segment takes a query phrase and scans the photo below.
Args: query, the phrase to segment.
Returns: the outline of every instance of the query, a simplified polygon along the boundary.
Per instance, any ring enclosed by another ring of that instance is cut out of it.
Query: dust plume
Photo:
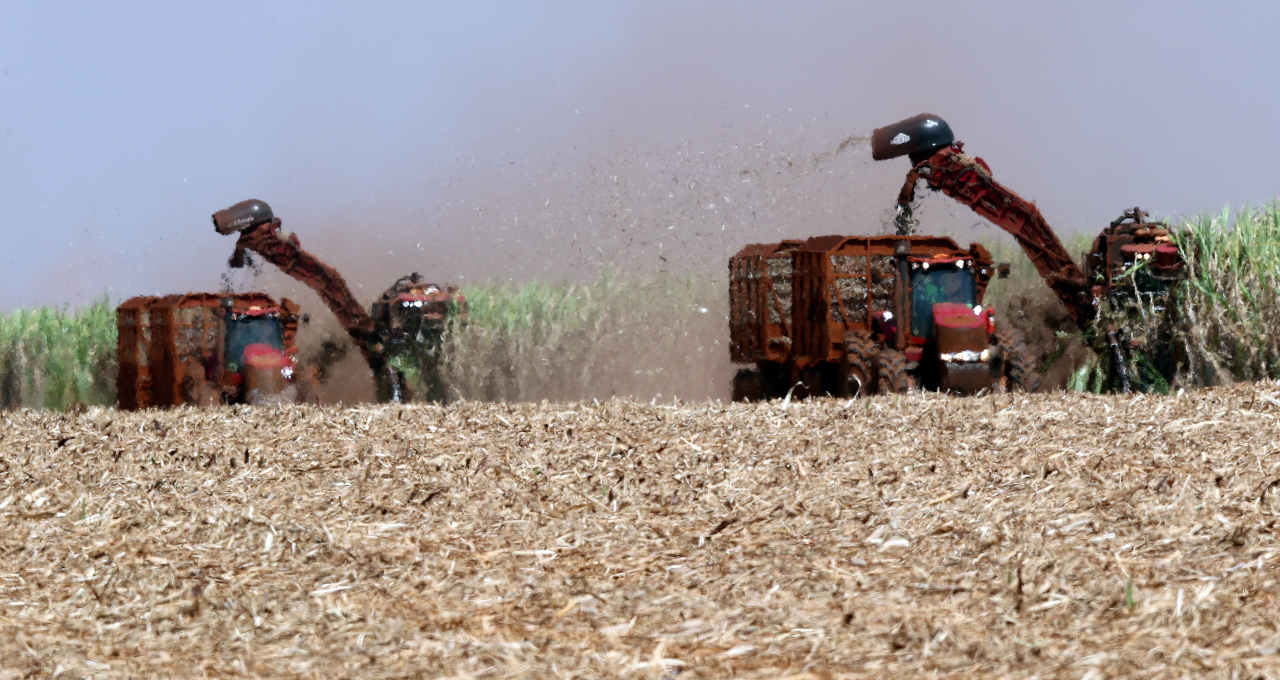
[[[527,399],[673,395],[687,397],[725,397],[732,368],[728,362],[725,269],[730,255],[749,242],[833,232],[884,232],[891,228],[891,191],[867,191],[858,185],[869,162],[865,135],[847,136],[836,142],[765,138],[711,147],[685,144],[582,158],[572,170],[556,162],[500,165],[455,182],[455,198],[441,206],[439,222],[450,227],[434,232],[393,224],[308,224],[275,205],[285,230],[295,233],[307,250],[341,271],[357,299],[366,305],[401,272],[420,271],[430,280],[467,286],[542,281],[584,284],[606,273],[629,281],[690,278],[697,283],[686,304],[665,311],[666,299],[613,300],[618,306],[646,305],[645,330],[630,326],[622,336],[624,309],[614,319],[597,318],[599,337],[579,337],[560,351],[578,358],[556,370],[543,370],[537,379],[498,388],[480,388],[478,377],[465,396]],[[325,347],[345,346],[345,335],[317,296],[268,265],[222,273],[222,285],[268,290],[301,302],[313,321],[299,335],[304,357],[325,357]],[[367,370],[356,353],[351,352],[327,374],[324,400],[360,401],[373,394]],[[654,354],[654,335],[675,335],[682,340]],[[526,365],[530,350],[514,353],[502,350],[504,360]],[[352,247],[351,235],[357,233],[375,247]],[[595,365],[592,380],[583,380],[581,366]],[[554,364],[550,350],[536,360]],[[496,354],[476,359],[493,364]],[[488,366],[502,374],[503,365]]]

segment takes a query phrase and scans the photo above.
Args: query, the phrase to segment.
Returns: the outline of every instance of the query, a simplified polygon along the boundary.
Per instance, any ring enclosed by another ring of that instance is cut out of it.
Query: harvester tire
[[[905,355],[899,351],[891,349],[882,349],[876,357],[877,391],[881,393],[905,393],[914,387],[914,378],[907,372]]]
[[[869,337],[860,333],[850,333],[845,335],[845,350],[841,368],[839,396],[868,396],[875,392],[874,377],[875,358],[877,353],[875,345]]]
[[[732,400],[736,402],[748,402],[759,401],[764,397],[762,376],[759,371],[754,369],[740,369],[734,376],[732,384]]]
[[[997,331],[996,336],[1001,348],[1003,369],[1009,391],[1036,392],[1040,385],[1041,377],[1035,369],[1035,365],[1022,334],[1013,329],[1002,329]]]

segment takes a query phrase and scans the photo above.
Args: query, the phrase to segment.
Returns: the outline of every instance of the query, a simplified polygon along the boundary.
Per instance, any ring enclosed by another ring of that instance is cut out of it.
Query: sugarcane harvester
[[[1169,290],[1184,275],[1183,261],[1165,225],[1146,221],[1146,214],[1137,208],[1125,212],[1098,235],[1082,266],[1076,264],[1036,206],[995,180],[987,162],[964,152],[964,143],[956,140],[949,125],[938,115],[923,113],[875,130],[870,141],[874,160],[885,160],[907,156],[912,164],[897,198],[895,223],[899,234],[910,234],[915,224],[912,208],[918,183],[923,180],[931,190],[939,191],[965,205],[1013,237],[1094,350],[1110,367],[1106,387],[1122,390],[1141,389],[1170,380],[1174,370],[1170,353],[1149,345],[1143,347],[1113,311],[1140,301],[1161,312]],[[1132,375],[1136,348],[1145,357],[1158,357],[1165,365],[1155,367],[1144,357],[1149,376]]]
[[[398,314],[385,313],[384,305],[375,302],[372,315],[356,300],[345,280],[337,271],[302,248],[296,234],[282,235],[282,223],[265,201],[250,199],[213,213],[212,219],[216,232],[226,235],[239,233],[234,251],[228,263],[233,268],[243,267],[248,263],[247,252],[254,253],[313,290],[331,310],[362,355],[374,378],[378,400],[399,402],[411,399],[404,372],[396,365],[396,354],[404,349],[403,316],[417,311],[434,317],[455,307],[456,289],[449,287],[441,294],[440,287],[426,291],[400,285],[403,280],[392,287],[408,288],[396,303],[407,308]],[[411,280],[417,284],[416,273]]]
[[[422,391],[419,396],[429,401],[445,401],[447,389],[441,368],[446,333],[456,320],[461,326],[467,322],[468,307],[465,297],[456,286],[428,282],[417,271],[396,280],[370,307],[379,338],[388,354],[390,363],[388,373],[394,380],[390,385],[390,401],[406,400],[410,382],[419,385]]]

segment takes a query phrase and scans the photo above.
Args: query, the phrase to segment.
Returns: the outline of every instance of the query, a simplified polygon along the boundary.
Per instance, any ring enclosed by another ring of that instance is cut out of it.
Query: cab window
[[[927,338],[933,335],[933,305],[945,302],[960,303],[970,306],[976,305],[976,285],[970,270],[947,264],[945,265],[931,265],[928,269],[914,268],[911,272],[912,303],[911,314],[911,331],[913,335]]]

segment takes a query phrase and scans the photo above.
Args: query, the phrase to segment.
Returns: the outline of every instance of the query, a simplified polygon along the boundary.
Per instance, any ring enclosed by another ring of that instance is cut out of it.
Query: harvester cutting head
[[[212,220],[217,232],[225,235],[237,232],[241,232],[274,220],[274,215],[269,205],[264,201],[257,199],[247,199],[212,214]]]
[[[913,163],[918,163],[931,155],[938,150],[954,143],[955,138],[948,124],[939,116],[929,113],[923,113],[874,130],[871,138],[872,154],[874,160],[886,160],[909,154]]]
[[[1145,292],[1163,292],[1184,275],[1184,261],[1166,223],[1149,221],[1146,212],[1136,207],[1126,211],[1098,235],[1090,252],[1085,254],[1085,267],[1090,278],[1101,289],[1094,292],[1096,297],[1106,294],[1127,292],[1132,286],[1119,285],[1119,276],[1136,265],[1143,265],[1141,275],[1136,277],[1135,284]]]
[[[450,320],[455,317],[466,318],[467,308],[465,298],[456,286],[429,283],[416,272],[397,280],[372,306],[371,314],[380,333],[393,349],[415,344],[435,346]]]

